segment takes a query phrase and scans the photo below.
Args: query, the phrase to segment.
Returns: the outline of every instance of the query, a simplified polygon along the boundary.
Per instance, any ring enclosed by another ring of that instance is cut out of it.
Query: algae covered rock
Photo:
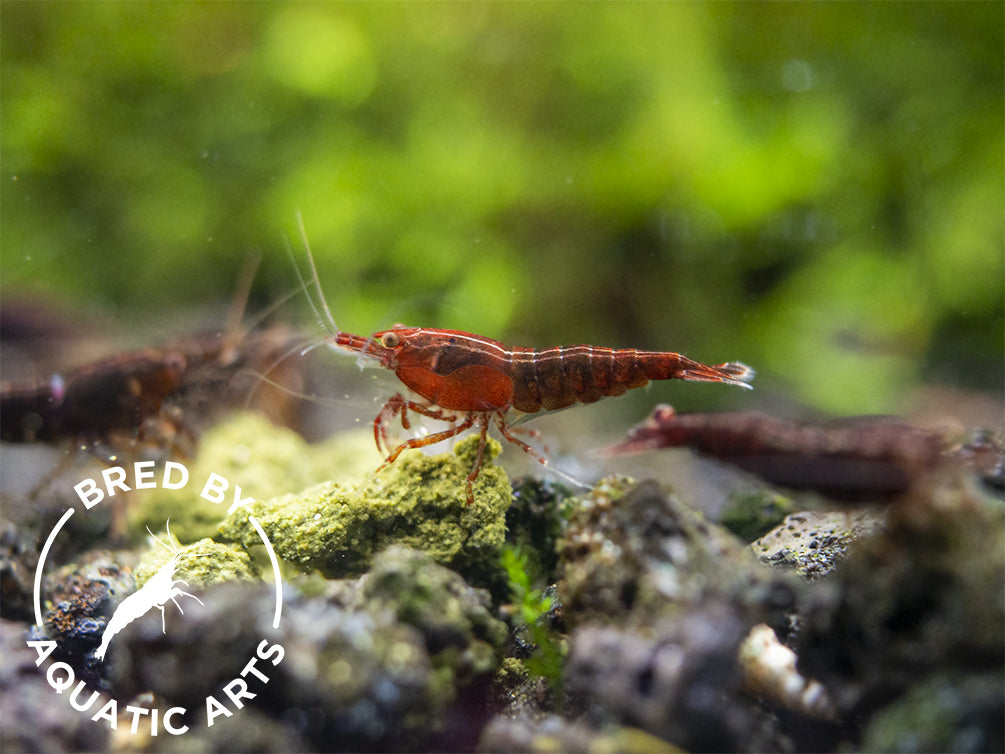
[[[357,605],[369,613],[389,612],[398,621],[415,627],[420,631],[430,654],[438,657],[441,653],[452,653],[455,672],[471,676],[492,672],[498,663],[497,652],[507,638],[506,626],[492,615],[488,592],[470,587],[456,572],[437,566],[429,554],[394,545],[378,555],[371,570],[362,577]]]
[[[790,514],[777,526],[752,543],[751,547],[764,563],[780,567],[788,567],[807,580],[817,579],[830,574],[847,555],[853,542],[874,533],[882,528],[885,517],[882,511],[859,510],[850,512],[818,512],[808,511]]]
[[[327,482],[295,495],[286,495],[264,502],[255,502],[235,512],[221,524],[217,539],[252,546],[261,541],[248,519],[249,514],[257,517],[279,556],[304,571],[317,570],[329,579],[356,576],[367,570],[374,554],[395,543],[429,553],[436,562],[460,572],[475,583],[486,583],[495,579],[497,557],[505,538],[505,513],[512,497],[505,473],[491,462],[501,447],[492,439],[486,447],[486,461],[474,485],[474,504],[467,505],[464,486],[477,450],[477,435],[458,443],[455,453],[430,456],[417,452],[405,453],[387,469],[358,488]]]
[[[784,626],[787,612],[794,605],[796,582],[789,574],[772,571],[759,564],[746,544],[682,503],[654,482],[612,478],[602,481],[589,495],[571,501],[571,517],[560,548],[558,592],[570,631],[565,684],[576,709],[589,710],[596,724],[634,727],[684,749],[724,751],[760,746],[768,749],[780,746],[757,703],[743,694],[737,649],[751,628],[762,621]]]
[[[459,575],[435,563],[429,555],[397,546],[377,555],[371,572],[358,579],[330,583],[334,597],[304,595],[294,587],[288,588],[279,630],[271,628],[274,594],[270,586],[259,582],[215,585],[201,594],[205,605],[163,635],[158,616],[150,614],[137,622],[138,630],[123,636],[124,650],[111,678],[117,692],[127,696],[155,686],[166,704],[198,710],[207,687],[222,677],[239,677],[262,637],[283,648],[282,658],[261,667],[269,673],[267,683],[246,674],[250,694],[238,720],[269,733],[268,740],[276,740],[276,728],[287,731],[291,749],[314,751],[430,750],[472,748],[486,714],[475,701],[483,696],[498,665],[506,627],[493,617],[487,592],[469,587]],[[195,725],[186,738],[203,738],[200,750],[220,750],[216,731]],[[249,741],[248,734],[233,740]]]
[[[587,495],[574,501],[566,533],[560,544],[559,595],[567,622],[572,626],[585,622],[609,623],[626,621],[644,624],[664,615],[683,612],[710,597],[724,597],[749,608],[751,618],[769,613],[777,621],[779,611],[792,603],[792,592],[784,574],[773,574],[759,565],[747,546],[725,529],[710,522],[650,480],[637,484],[628,479],[615,477],[602,481]]]
[[[853,721],[856,731],[866,729],[875,746],[927,750],[954,749],[969,740],[966,750],[1002,750],[1002,706],[974,705],[962,701],[979,689],[986,699],[1005,699],[1005,562],[1005,505],[987,493],[967,474],[939,471],[891,507],[885,528],[859,541],[831,578],[814,583],[802,609],[804,617],[797,650],[800,671],[819,680],[830,692],[843,719]],[[935,715],[947,724],[937,732],[931,727]],[[959,699],[940,699],[951,688]]]
[[[214,473],[241,486],[243,495],[265,500],[327,480],[362,478],[380,463],[381,457],[375,450],[371,433],[366,431],[342,433],[320,444],[312,445],[290,429],[274,425],[260,414],[238,413],[208,430],[200,443],[198,456],[187,465],[192,483],[182,491],[158,488],[139,496],[136,505],[129,513],[130,529],[141,533],[146,525],[157,530],[170,518],[173,532],[183,541],[187,542],[214,535],[224,513],[219,506],[200,497],[202,481]]]
[[[206,538],[185,547],[176,546],[176,553],[155,546],[143,556],[135,572],[137,585],[142,586],[162,568],[173,560],[173,579],[185,581],[189,586],[202,587],[234,580],[257,580],[259,576],[258,570],[245,550],[230,544],[222,544]]]

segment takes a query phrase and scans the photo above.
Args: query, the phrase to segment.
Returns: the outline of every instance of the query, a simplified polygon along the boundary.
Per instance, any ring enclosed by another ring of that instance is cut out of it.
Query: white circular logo
[[[157,736],[160,732],[180,736],[190,729],[188,722],[200,719],[200,713],[179,706],[165,709],[129,703],[120,711],[119,701],[89,687],[85,680],[77,678],[73,666],[63,660],[47,664],[44,674],[50,686],[74,708],[98,723],[119,731],[121,721],[129,719],[129,733]],[[168,533],[167,541],[151,534],[172,556],[138,589],[120,602],[106,623],[100,644],[92,655],[97,662],[105,662],[110,645],[125,627],[156,609],[160,611],[162,632],[166,634],[174,620],[184,619],[184,602],[204,604],[202,599],[191,592],[188,584],[175,576],[181,560],[187,557],[199,557],[202,553],[188,553],[176,546],[171,538],[169,521],[164,523]],[[127,483],[128,469],[120,466],[105,469],[99,479],[85,479],[73,487],[85,512],[119,492],[159,487],[170,490],[181,490],[189,485],[190,475],[185,464],[167,461],[158,480],[154,461],[143,461],[132,464],[132,487]],[[218,717],[229,717],[244,706],[243,700],[253,698],[242,671],[242,677],[233,679],[223,685],[223,693],[205,695],[204,724],[210,728]],[[254,501],[254,497],[242,497],[242,489],[219,474],[211,473],[203,485],[200,497],[214,504],[226,505],[228,494],[232,488],[228,515]],[[51,530],[41,551],[35,574],[33,593],[35,622],[39,632],[44,628],[41,593],[42,578],[47,557],[60,531],[78,510],[70,506]],[[280,644],[262,638],[245,669],[260,681],[268,683],[267,669],[280,663],[286,653]],[[258,520],[250,514],[247,519],[259,534],[272,565],[275,588],[275,607],[272,623],[273,631],[279,628],[282,612],[282,585],[278,561],[271,543]],[[36,666],[41,667],[58,647],[57,640],[46,638],[26,642],[37,653]],[[169,605],[176,609],[168,620]]]

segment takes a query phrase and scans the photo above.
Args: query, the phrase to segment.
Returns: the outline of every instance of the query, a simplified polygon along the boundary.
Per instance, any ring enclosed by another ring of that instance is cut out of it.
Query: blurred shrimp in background
[[[3,12],[3,293],[47,295],[69,312],[137,325],[229,300],[236,271],[250,249],[265,252],[248,311],[270,305],[292,282],[280,235],[302,211],[340,329],[366,333],[404,324],[462,330],[533,346],[576,343],[680,351],[703,361],[728,352],[759,370],[757,401],[795,402],[830,415],[931,413],[936,399],[950,416],[975,393],[1001,400],[1003,388],[1003,180],[999,8],[990,6],[817,5],[790,14],[784,6],[717,4],[600,5],[587,15],[563,5],[427,5],[406,14],[385,5],[297,3],[280,5],[63,5],[57,13],[29,4],[4,5]],[[706,389],[685,407],[674,387],[591,414],[604,426],[608,409],[638,420],[660,399],[690,410],[751,406],[747,397]]]

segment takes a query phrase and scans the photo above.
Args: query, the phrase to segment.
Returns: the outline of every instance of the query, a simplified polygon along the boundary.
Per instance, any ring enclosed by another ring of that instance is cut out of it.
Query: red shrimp
[[[794,488],[813,489],[835,500],[851,502],[899,496],[936,467],[959,466],[975,470],[989,486],[1002,489],[1002,442],[993,432],[977,429],[955,439],[945,432],[913,426],[895,417],[881,416],[846,417],[821,423],[796,422],[757,412],[691,413],[678,414],[672,407],[661,403],[643,423],[630,430],[625,440],[607,449],[610,454],[636,453],[659,448],[688,446],[703,455],[719,459],[757,475],[771,484]]]
[[[193,418],[203,417],[227,403],[235,404],[261,380],[253,378],[261,365],[267,365],[270,372],[280,367],[280,359],[300,337],[278,326],[245,336],[237,346],[214,334],[165,347],[115,354],[79,368],[63,376],[55,375],[43,382],[26,385],[0,384],[0,412],[3,416],[0,437],[4,442],[33,442],[56,443],[70,438],[93,449],[107,445],[122,453],[142,439],[152,439],[172,450],[184,450],[179,441],[196,439]]]
[[[110,355],[62,375],[56,374],[43,381],[24,384],[0,383],[0,441],[22,443],[58,443],[68,439],[100,456],[140,451],[139,445],[152,441],[160,450],[189,455],[197,438],[196,428],[220,408],[250,400],[259,383],[299,383],[300,374],[293,362],[285,359],[300,336],[279,325],[257,331],[239,326],[258,261],[250,257],[242,272],[225,331],[187,338],[165,346]],[[255,403],[279,419],[289,400],[271,391],[266,399]],[[269,315],[268,309],[259,318]]]
[[[394,371],[399,380],[422,400],[410,400],[399,393],[391,397],[374,421],[374,437],[379,451],[390,451],[378,472],[393,462],[405,449],[424,447],[453,437],[476,425],[481,433],[474,465],[466,480],[467,504],[473,503],[473,486],[482,465],[489,424],[494,422],[502,436],[547,466],[547,460],[529,445],[513,436],[507,416],[512,409],[526,414],[563,409],[578,403],[589,403],[645,385],[651,380],[677,379],[728,383],[746,388],[755,371],[737,361],[709,366],[672,352],[658,352],[576,345],[537,350],[523,347],[509,347],[486,337],[462,331],[398,326],[363,337],[338,330],[324,300],[314,264],[307,247],[308,260],[320,300],[319,319],[330,328],[330,341],[335,347],[376,359],[381,366]],[[390,450],[387,425],[398,415],[404,428],[409,429],[408,410],[452,424],[447,430],[407,440]]]

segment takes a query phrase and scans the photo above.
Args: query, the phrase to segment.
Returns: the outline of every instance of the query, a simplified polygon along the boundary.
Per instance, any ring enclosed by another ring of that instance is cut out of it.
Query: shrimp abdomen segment
[[[620,395],[630,389],[644,386],[651,380],[678,379],[721,382],[746,386],[745,382],[753,375],[752,370],[740,364],[732,363],[710,366],[689,359],[677,353],[640,351],[635,349],[615,349],[578,345],[540,350],[515,348],[512,352],[512,369],[514,388],[512,406],[521,412],[532,413],[542,410],[558,410],[579,403],[593,403],[601,398]]]
[[[427,400],[444,409],[460,411],[505,411],[512,407],[524,413],[558,410],[579,403],[593,403],[601,398],[620,395],[630,389],[644,386],[651,380],[678,379],[721,382],[745,386],[754,372],[741,364],[731,363],[709,366],[672,352],[658,352],[575,345],[540,350],[529,348],[508,348],[496,341],[469,333],[402,328],[394,331],[401,344],[386,360],[404,384]]]
[[[581,345],[540,350],[528,349],[514,349],[512,363],[515,384],[513,407],[522,412],[534,413],[543,409],[548,411],[562,409],[580,402],[591,403],[603,397],[620,395],[630,388],[645,385],[649,380],[628,360],[618,356],[623,353],[612,349]]]

